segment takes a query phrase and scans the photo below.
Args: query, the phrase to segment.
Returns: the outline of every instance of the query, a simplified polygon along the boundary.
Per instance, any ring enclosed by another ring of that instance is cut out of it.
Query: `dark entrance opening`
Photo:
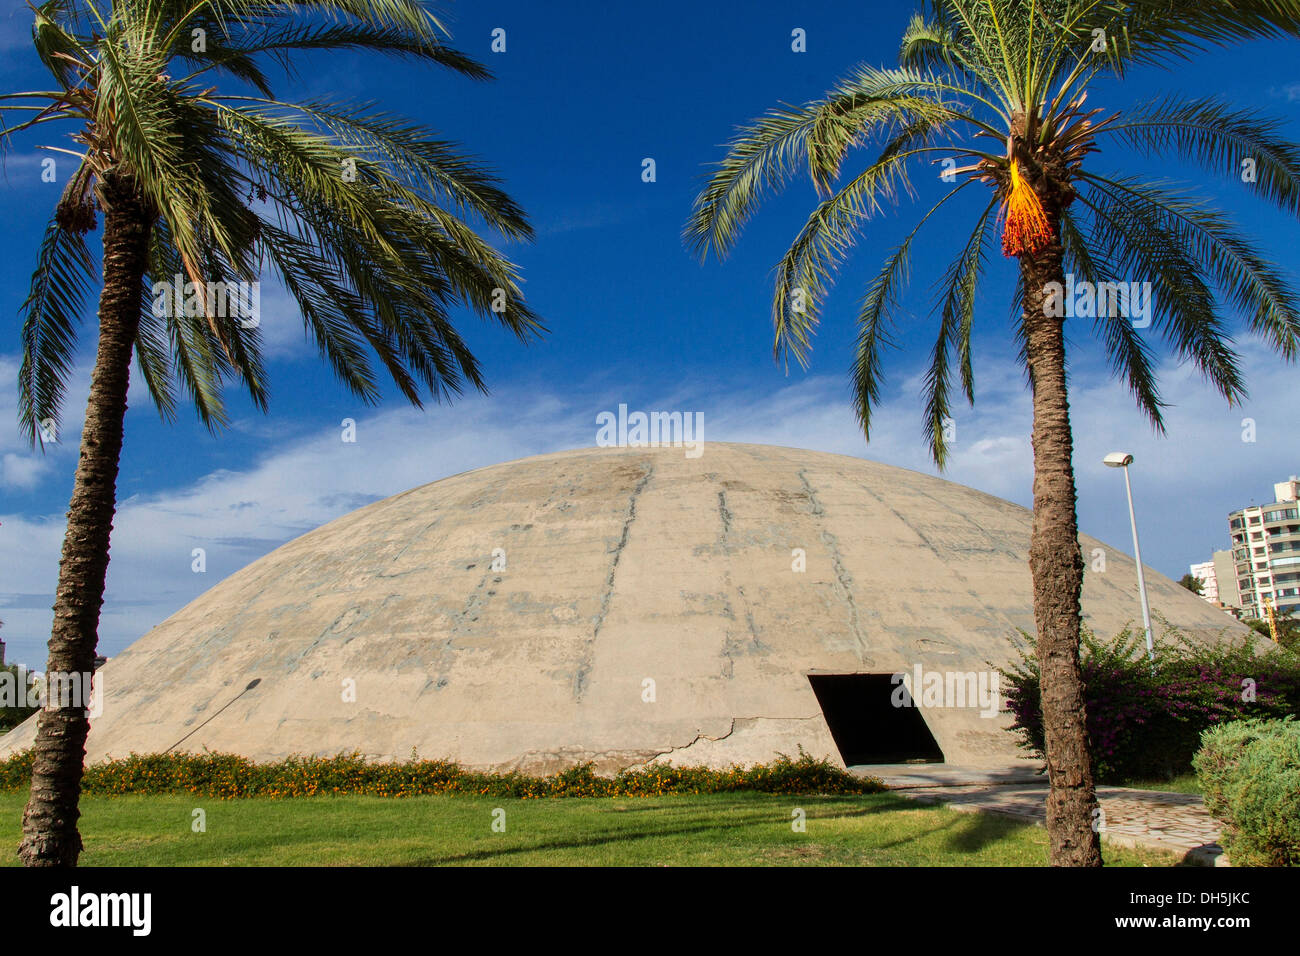
[[[944,756],[920,712],[903,686],[894,682],[892,674],[841,674],[837,675],[807,675],[833,739],[846,765],[918,762],[943,762]],[[906,706],[895,706],[892,701],[897,692]]]

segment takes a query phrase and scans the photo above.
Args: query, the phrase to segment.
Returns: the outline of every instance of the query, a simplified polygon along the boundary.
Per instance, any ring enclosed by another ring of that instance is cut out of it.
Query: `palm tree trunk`
[[[98,624],[105,586],[132,350],[138,328],[152,219],[131,178],[110,173],[102,178],[100,196],[105,209],[103,245],[103,285],[98,314],[98,347],[62,553],[47,667],[47,688],[54,688],[53,674],[78,675],[88,688],[96,652]],[[26,866],[75,866],[82,846],[77,821],[87,732],[86,700],[54,700],[53,693],[39,716],[30,796],[23,819],[23,838],[18,853]]]
[[[1033,402],[1034,499],[1030,562],[1033,586],[1045,751],[1050,786],[1046,810],[1052,866],[1101,866],[1101,856],[1092,757],[1086,728],[1084,688],[1079,660],[1083,563],[1078,538],[1075,483],[1072,462],[1072,440],[1067,391],[1063,319],[1045,314],[1045,286],[1050,282],[1064,283],[1062,247],[1056,240],[1036,256],[1021,259],[1025,345]],[[1054,235],[1060,235],[1056,211],[1044,205]]]

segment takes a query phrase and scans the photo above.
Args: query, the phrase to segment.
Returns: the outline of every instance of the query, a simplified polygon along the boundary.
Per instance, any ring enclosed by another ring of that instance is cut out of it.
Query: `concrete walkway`
[[[1205,811],[1202,799],[1196,795],[1103,786],[1096,789],[1101,810],[1101,835],[1109,843],[1122,846],[1154,848],[1176,853],[1189,865],[1229,866],[1219,844],[1220,824]],[[850,768],[854,773],[876,777],[898,795],[929,803],[943,803],[958,811],[1000,813],[1040,825],[1045,822],[1046,779],[1029,767],[996,769],[963,767],[941,764],[864,765]]]

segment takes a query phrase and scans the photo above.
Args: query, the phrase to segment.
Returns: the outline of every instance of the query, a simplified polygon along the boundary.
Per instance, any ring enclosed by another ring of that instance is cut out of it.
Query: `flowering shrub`
[[[1081,652],[1088,729],[1099,779],[1106,782],[1152,777],[1170,777],[1189,772],[1203,731],[1214,725],[1245,717],[1282,717],[1300,713],[1300,654],[1254,638],[1243,644],[1193,642],[1167,624],[1157,644],[1154,671],[1146,655],[1144,636],[1127,628],[1110,641],[1100,641],[1084,630]],[[1022,653],[1019,665],[1000,671],[1009,689],[1007,703],[1014,719],[1012,730],[1022,735],[1021,745],[1041,756],[1043,747],[1038,668],[1031,636],[1024,634],[1030,648]]]
[[[134,755],[86,767],[81,792],[88,794],[192,794],[217,798],[258,797],[278,798],[340,794],[397,797],[434,794],[453,794],[524,798],[650,796],[751,791],[781,794],[865,794],[883,791],[883,784],[873,778],[858,777],[801,751],[796,760],[783,755],[771,763],[717,770],[700,767],[655,766],[624,771],[610,778],[597,775],[588,763],[545,777],[514,773],[489,773],[466,770],[453,762],[415,759],[400,763],[374,763],[355,753],[330,757],[291,757],[279,762],[259,764],[238,755],[213,753]],[[29,786],[34,752],[25,751],[0,761],[0,790],[13,791]]]

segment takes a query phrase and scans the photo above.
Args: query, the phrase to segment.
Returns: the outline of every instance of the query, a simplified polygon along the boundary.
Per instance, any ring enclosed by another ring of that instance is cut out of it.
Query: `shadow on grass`
[[[434,866],[446,864],[508,858],[515,855],[551,851],[588,848],[660,838],[717,832],[720,828],[715,822],[668,828],[657,828],[650,830],[599,832],[582,839],[553,840],[514,846],[478,850],[428,857],[392,865],[399,866]],[[770,825],[770,817],[762,821]]]
[[[760,828],[770,830],[785,823],[784,818],[773,814],[768,808],[756,807],[751,803],[741,802],[709,809],[730,814],[727,820],[709,819],[664,826],[664,810],[677,808],[662,805],[643,809],[659,809],[660,815],[654,819],[642,817],[634,820],[635,826],[614,829],[600,828],[581,838],[554,839],[509,846],[486,848],[427,857],[399,865],[432,866],[452,863],[503,859],[518,855],[560,850],[570,850],[711,833],[740,835]],[[872,808],[836,812],[829,807],[822,812],[808,813],[810,819],[833,819],[880,812]],[[680,810],[691,811],[698,818],[700,808],[683,806]]]
[[[726,820],[684,821],[677,825],[665,826],[665,811],[682,811],[698,816],[701,807],[685,805],[673,808],[671,801],[638,808],[611,808],[607,811],[622,817],[626,814],[658,811],[655,818],[640,817],[629,821],[636,825],[630,827],[596,830],[582,838],[555,839],[517,845],[477,849],[464,852],[437,855],[395,865],[408,866],[428,866],[505,859],[518,855],[561,850],[573,850],[648,840],[690,836],[713,832],[733,838],[744,838],[751,832],[760,837],[772,837],[774,826],[785,826],[788,818],[772,814],[770,806],[755,806],[753,801],[742,799],[708,807],[710,811],[730,814]],[[845,798],[836,798],[838,806],[804,807],[807,821],[852,819],[903,810],[917,809],[916,804],[906,799],[879,794],[866,806],[844,805]],[[958,821],[951,821],[890,843],[877,845],[863,850],[881,850],[923,839],[956,825]],[[790,795],[791,807],[796,807],[805,795]]]
[[[1035,826],[1031,823],[1021,822],[1006,816],[984,813],[957,813],[960,825],[947,837],[946,846],[955,852],[966,854],[976,853],[991,845]]]
[[[818,815],[845,816],[916,808],[917,804],[909,799],[884,793],[852,795],[790,794],[752,793],[741,795],[704,795],[720,802],[711,805],[724,810],[752,808],[757,800],[769,801],[788,800],[791,806],[802,806],[805,810],[818,809]],[[675,796],[664,795],[651,797],[583,798],[577,799],[610,799],[610,812],[621,814],[660,812],[667,810],[698,810],[698,805],[683,803],[679,808],[672,805]]]

